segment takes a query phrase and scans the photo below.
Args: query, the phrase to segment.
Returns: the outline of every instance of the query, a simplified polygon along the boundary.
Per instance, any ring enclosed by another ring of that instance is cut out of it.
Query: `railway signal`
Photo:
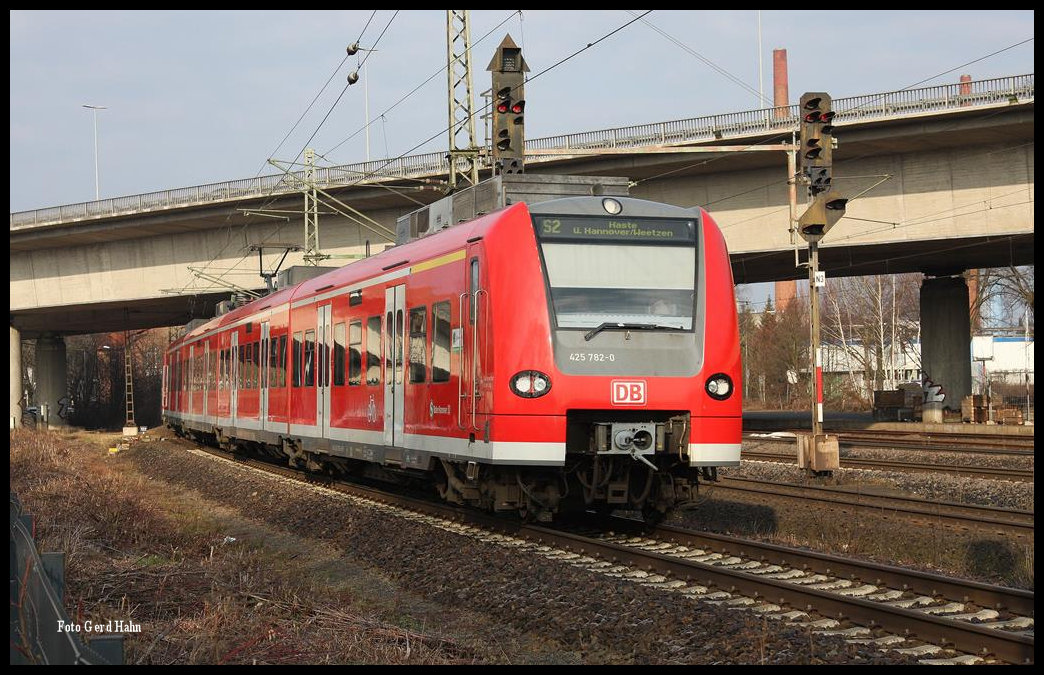
[[[798,223],[799,234],[808,242],[812,243],[820,241],[834,224],[844,215],[848,199],[836,191],[818,193],[812,202],[800,217]]]
[[[498,48],[487,69],[492,72],[494,98],[493,103],[493,155],[495,172],[499,174],[524,173],[524,123],[525,101],[524,89],[525,73],[530,70],[522,57],[521,50],[507,35]]]
[[[832,102],[830,96],[823,92],[808,92],[801,97],[799,105],[800,125],[800,146],[797,159],[799,171],[809,179],[809,188],[814,195],[829,189],[831,184],[832,164],[832,140],[834,112],[831,108]]]

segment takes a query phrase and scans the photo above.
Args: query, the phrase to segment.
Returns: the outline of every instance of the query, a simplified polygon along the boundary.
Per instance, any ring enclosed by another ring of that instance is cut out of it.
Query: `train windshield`
[[[607,218],[541,216],[534,218],[546,269],[555,321],[559,328],[592,329],[617,324],[627,324],[653,329],[692,330],[696,271],[695,224],[691,220],[648,219],[624,222]]]

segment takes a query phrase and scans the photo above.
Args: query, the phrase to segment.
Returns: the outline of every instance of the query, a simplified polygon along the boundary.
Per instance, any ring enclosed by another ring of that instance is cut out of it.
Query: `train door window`
[[[392,357],[394,350],[391,337],[394,324],[394,317],[392,312],[387,312],[384,324],[384,340],[386,348],[385,362],[384,367],[385,376],[390,382],[393,376],[392,373]]]
[[[470,264],[470,285],[469,290],[471,301],[469,304],[469,323],[474,324],[476,320],[476,313],[477,301],[476,292],[479,287],[479,260],[476,258],[472,258]]]
[[[368,317],[367,323],[366,342],[366,385],[377,385],[381,383],[380,366],[380,358],[381,320],[380,316]]]
[[[253,379],[252,388],[260,388],[261,380],[261,365],[262,361],[261,356],[261,342],[259,340],[254,342],[253,363],[252,371],[253,373]]]
[[[303,356],[303,386],[307,387],[311,387],[315,385],[315,330],[309,330],[305,332]]]
[[[450,370],[451,329],[450,324],[450,302],[440,302],[432,305],[432,343],[431,348],[432,370],[432,382],[449,382]]]
[[[394,352],[394,384],[403,384],[403,343],[404,317],[403,310],[400,309],[395,312],[395,331]]]
[[[361,384],[362,344],[362,325],[361,321],[354,321],[349,324],[348,339],[348,384],[354,386]]]
[[[261,385],[261,341],[254,342],[254,357],[251,363],[251,389],[258,389]]]
[[[426,344],[427,322],[427,306],[422,306],[409,310],[409,383],[422,383],[426,381]]]
[[[277,374],[278,382],[277,386],[282,387],[286,387],[286,375],[287,369],[286,365],[287,343],[287,335],[279,335],[279,347],[277,363],[278,369]]]
[[[334,328],[334,343],[333,384],[337,386],[345,385],[345,323],[337,323]]]
[[[300,387],[302,382],[302,339],[303,333],[299,331],[293,334],[292,358],[292,383],[293,387]]]

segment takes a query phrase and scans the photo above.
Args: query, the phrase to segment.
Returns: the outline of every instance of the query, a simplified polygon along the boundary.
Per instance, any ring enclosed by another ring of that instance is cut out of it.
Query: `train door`
[[[231,425],[235,426],[235,419],[237,415],[238,405],[239,376],[238,359],[238,332],[233,331],[231,335],[230,362],[230,381],[229,383],[230,417],[233,420]]]
[[[329,373],[330,369],[329,358],[332,335],[331,316],[331,304],[318,307],[317,320],[315,366],[316,400],[316,424],[322,436],[326,436],[329,424],[331,402],[330,379]]]
[[[270,378],[269,369],[269,350],[270,330],[268,321],[262,321],[261,324],[259,360],[260,364],[259,381],[259,417],[262,430],[267,430],[269,426],[268,418]]]
[[[405,389],[404,385],[403,360],[405,317],[405,284],[386,288],[385,342],[386,346],[384,396],[384,441],[386,445],[402,445],[404,431],[403,418]]]
[[[465,283],[466,292],[460,295],[461,333],[462,332],[459,384],[458,426],[481,437],[482,427],[480,423],[483,405],[481,390],[482,378],[482,355],[485,336],[484,326],[487,319],[487,292],[482,288],[480,272],[480,261],[477,255],[477,246],[471,245],[469,252]]]

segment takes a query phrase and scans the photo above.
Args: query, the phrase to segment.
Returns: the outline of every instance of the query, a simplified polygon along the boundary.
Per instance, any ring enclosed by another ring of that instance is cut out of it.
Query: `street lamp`
[[[362,78],[364,82],[365,129],[366,155],[366,162],[370,161],[370,135],[369,128],[370,124],[368,98],[368,84],[366,76],[365,57],[356,70],[349,74],[348,79],[349,85],[354,84],[360,77],[359,68],[362,68]],[[347,46],[347,52],[349,56],[357,54],[359,52],[376,52],[376,49],[369,49],[360,47],[357,42]]]
[[[83,104],[82,107],[93,110],[94,134],[94,153],[95,161],[96,195],[96,202],[100,199],[99,183],[98,160],[97,122],[97,111],[108,109],[105,107],[86,104]]]

